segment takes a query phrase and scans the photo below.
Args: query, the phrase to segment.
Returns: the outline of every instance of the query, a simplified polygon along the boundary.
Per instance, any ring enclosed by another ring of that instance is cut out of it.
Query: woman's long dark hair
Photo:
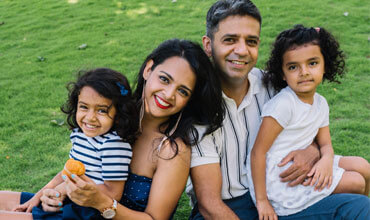
[[[325,73],[323,78],[331,82],[335,82],[339,83],[338,78],[342,76],[345,72],[345,57],[342,50],[339,49],[339,44],[329,32],[323,28],[307,28],[302,25],[295,25],[294,28],[283,31],[277,37],[274,43],[269,60],[267,62],[264,74],[263,81],[265,85],[271,85],[278,91],[287,86],[287,82],[282,79],[284,74],[282,68],[283,60],[283,56],[286,51],[292,49],[292,48],[301,46],[305,44],[311,44],[319,46],[325,62]]]
[[[79,128],[76,118],[78,99],[81,89],[86,86],[93,88],[97,93],[106,98],[112,100],[112,104],[116,109],[116,113],[113,125],[110,131],[116,131],[123,141],[133,144],[135,140],[138,129],[138,111],[135,104],[127,78],[119,72],[106,68],[99,68],[87,71],[80,71],[77,81],[69,83],[67,86],[69,92],[68,99],[65,104],[61,108],[62,112],[67,113],[67,122],[72,130],[74,128]]]
[[[141,67],[138,75],[136,88],[134,95],[139,107],[141,106],[142,93],[145,82],[143,75],[144,70],[148,61],[153,60],[154,64],[151,68],[153,70],[160,64],[169,58],[174,57],[179,57],[184,59],[188,62],[196,76],[196,83],[192,94],[189,101],[182,111],[182,116],[175,132],[171,136],[169,133],[175,125],[179,116],[180,112],[172,116],[166,121],[160,125],[160,131],[168,137],[172,147],[174,147],[176,156],[178,149],[175,139],[180,138],[185,144],[190,145],[197,143],[199,139],[199,134],[193,125],[202,125],[207,126],[205,135],[213,132],[222,125],[224,114],[224,108],[220,83],[218,78],[209,59],[202,49],[198,44],[186,40],[172,39],[166,41],[161,44],[146,58]]]

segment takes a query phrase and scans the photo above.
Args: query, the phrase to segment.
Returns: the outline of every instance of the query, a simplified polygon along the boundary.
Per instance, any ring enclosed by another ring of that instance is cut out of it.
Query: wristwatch
[[[101,214],[103,217],[103,218],[107,219],[111,219],[115,217],[117,208],[117,201],[113,199],[113,205],[111,207],[105,208],[102,210]]]

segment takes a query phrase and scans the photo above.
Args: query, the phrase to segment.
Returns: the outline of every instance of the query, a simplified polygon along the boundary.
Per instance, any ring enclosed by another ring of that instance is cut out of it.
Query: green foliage
[[[0,138],[0,190],[7,190],[35,192],[54,176],[62,167],[67,158],[70,147],[68,126],[60,120],[64,118],[59,109],[66,99],[67,91],[65,87],[66,83],[74,79],[78,70],[99,67],[108,67],[123,72],[132,82],[146,56],[162,41],[171,38],[184,38],[201,43],[201,38],[205,31],[205,15],[213,0],[178,0],[174,3],[170,0],[120,0],[104,1],[82,0],[26,0],[1,0],[0,5]],[[347,56],[347,74],[340,85],[325,83],[319,88],[319,92],[326,97],[331,108],[331,128],[333,144],[337,154],[348,155],[359,155],[370,161],[369,146],[370,141],[369,58],[369,14],[370,2],[365,0],[338,1],[326,0],[297,1],[293,0],[279,1],[273,0],[255,1],[263,17],[259,62],[257,66],[262,68],[268,58],[271,43],[280,31],[299,23],[309,26],[319,26],[327,28],[338,38]],[[183,194],[174,219],[186,219],[190,211],[187,198]]]

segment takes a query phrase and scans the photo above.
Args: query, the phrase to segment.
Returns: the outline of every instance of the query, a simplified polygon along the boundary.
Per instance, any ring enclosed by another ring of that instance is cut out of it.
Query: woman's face
[[[152,70],[153,62],[152,60],[148,61],[143,73],[143,77],[147,81],[144,89],[145,105],[145,112],[152,117],[165,119],[181,111],[185,107],[193,92],[196,81],[196,77],[189,64],[185,59],[175,56],[167,59],[162,63],[158,65]]]

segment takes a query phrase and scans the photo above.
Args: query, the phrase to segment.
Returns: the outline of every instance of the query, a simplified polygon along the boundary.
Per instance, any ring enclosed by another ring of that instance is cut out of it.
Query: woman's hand
[[[53,189],[45,189],[42,191],[42,195],[40,199],[42,203],[42,207],[44,211],[50,212],[54,212],[61,211],[62,205],[63,205],[63,201],[65,197],[65,195],[61,195],[57,190]]]
[[[263,200],[257,201],[256,206],[258,211],[259,219],[260,220],[278,220],[278,218],[273,208],[267,199],[265,200]]]
[[[65,183],[65,187],[67,195],[73,202],[81,206],[94,208],[100,210],[103,202],[106,198],[108,202],[112,202],[110,198],[100,191],[98,187],[91,179],[84,175],[82,176],[72,175],[72,179],[67,178],[69,177],[64,178]]]
[[[311,186],[315,185],[315,190],[319,190],[319,191],[323,190],[327,185],[327,189],[331,186],[332,182],[333,159],[328,157],[323,157],[317,162],[308,174],[307,176],[312,178],[311,182],[310,183]]]

